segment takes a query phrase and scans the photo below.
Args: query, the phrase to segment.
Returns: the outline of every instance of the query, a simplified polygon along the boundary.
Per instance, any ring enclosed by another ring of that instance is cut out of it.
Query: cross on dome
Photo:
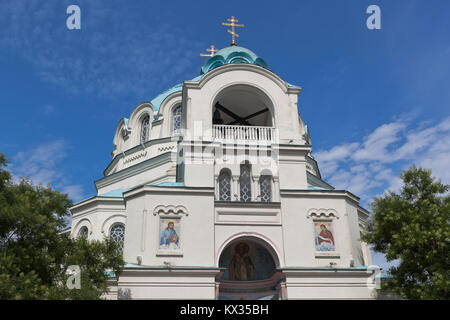
[[[201,53],[200,56],[203,57],[210,57],[214,56],[214,54],[220,50],[216,49],[214,45],[211,45],[211,47],[206,49],[206,51],[210,52],[209,54],[205,54]]]
[[[231,46],[236,46],[237,44],[235,40],[235,37],[239,37],[239,34],[235,33],[235,27],[244,27],[244,25],[242,24],[237,24],[234,22],[238,22],[238,21],[233,15],[232,17],[227,19],[230,23],[228,23],[222,22],[222,25],[227,26],[231,26],[232,29],[230,31],[229,29],[226,31],[232,35],[232,39]]]

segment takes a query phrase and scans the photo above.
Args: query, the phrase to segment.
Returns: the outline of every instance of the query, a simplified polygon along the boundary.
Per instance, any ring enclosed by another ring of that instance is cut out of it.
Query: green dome
[[[265,68],[269,68],[267,64],[263,59],[259,57],[252,51],[246,48],[238,46],[229,46],[218,51],[214,56],[207,60],[201,69],[201,75],[209,71],[218,67],[226,64],[237,63],[246,63],[258,65]]]

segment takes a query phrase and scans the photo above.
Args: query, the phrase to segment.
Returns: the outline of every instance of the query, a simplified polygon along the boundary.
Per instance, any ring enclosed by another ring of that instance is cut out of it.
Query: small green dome
[[[269,68],[267,64],[263,59],[259,57],[252,51],[246,48],[238,46],[230,46],[220,50],[212,57],[208,59],[201,69],[201,75],[209,71],[218,67],[226,64],[237,63],[246,63],[258,65],[265,68]]]

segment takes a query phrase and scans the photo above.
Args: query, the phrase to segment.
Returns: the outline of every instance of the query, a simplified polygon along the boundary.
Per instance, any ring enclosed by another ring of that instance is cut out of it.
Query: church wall
[[[207,143],[198,140],[196,141],[184,141],[180,143],[180,148],[182,148],[185,169],[184,172],[184,185],[190,187],[214,187],[214,158],[213,154],[214,150],[213,144]]]
[[[283,189],[307,189],[306,165],[306,161],[300,161],[297,163],[292,163],[281,161],[279,163],[280,187]]]
[[[279,155],[278,163],[280,180],[280,189],[307,189],[306,162],[306,155],[310,150],[310,148],[302,146],[287,145],[279,146],[277,151]]]
[[[211,300],[215,298],[215,275],[217,271],[202,272],[201,270],[183,270],[185,271],[174,270],[170,271],[166,269],[156,270],[136,269],[134,270],[125,270],[120,277],[118,287],[118,299],[168,299],[172,300],[177,299],[207,299]]]
[[[153,182],[167,177],[167,171],[176,165],[176,153],[172,151],[172,154],[164,158],[159,159],[149,160],[145,163],[142,162],[128,169],[128,171],[119,171],[113,176],[109,176],[96,182],[98,194],[101,195],[117,189],[130,189],[143,184]]]
[[[284,271],[286,279],[287,296],[289,300],[302,299],[371,299],[375,298],[373,286],[369,284],[371,274],[365,271],[353,270],[328,271],[320,270],[297,270],[295,271]]]
[[[153,121],[150,133],[150,140],[152,140],[166,137],[166,136],[162,134],[162,133],[164,126],[164,120],[160,120],[162,121]]]
[[[89,232],[88,239],[93,240],[103,240],[104,238],[109,236],[109,229],[112,225],[114,223],[118,222],[125,223],[125,214],[126,214],[124,202],[121,198],[115,198],[107,199],[98,197],[87,201],[83,204],[71,208],[72,216],[72,226],[71,237],[77,237],[81,227],[86,226]]]
[[[365,247],[360,240],[360,232],[361,230],[359,226],[358,219],[358,212],[357,207],[353,204],[347,201],[346,204],[346,210],[348,214],[349,232],[350,237],[352,245],[351,249],[352,251],[352,256],[354,260],[355,265],[368,265],[364,259],[364,254],[363,250]]]
[[[178,188],[165,188],[151,187],[148,191],[132,195],[126,194],[127,210],[127,225],[125,251],[125,257],[128,263],[137,263],[137,256],[142,255],[142,265],[150,265],[163,266],[165,261],[175,266],[214,266],[214,252],[213,189],[195,189],[189,190]],[[180,249],[170,248],[166,250],[160,248],[160,239],[161,231],[166,228],[166,221],[161,219],[169,219],[176,222],[179,218],[179,224],[175,223],[175,229],[180,240]],[[160,226],[160,220],[164,223]]]
[[[293,197],[281,196],[284,243],[286,260],[286,266],[319,267],[325,267],[330,266],[330,262],[336,263],[337,267],[350,267],[350,260],[352,259],[353,247],[352,239],[349,232],[348,210],[345,199],[325,196],[316,197],[301,195]],[[330,221],[332,224],[332,231],[335,242],[335,250],[330,252],[319,252],[316,250],[314,225],[314,221]],[[330,211],[337,212],[333,215],[316,217],[314,216],[308,217],[308,213],[324,211],[325,210],[314,210],[323,208]]]

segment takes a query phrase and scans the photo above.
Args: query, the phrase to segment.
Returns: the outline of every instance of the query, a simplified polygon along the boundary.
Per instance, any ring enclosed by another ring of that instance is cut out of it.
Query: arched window
[[[125,226],[122,224],[115,224],[111,227],[110,234],[110,239],[119,244],[119,250],[122,254],[123,253],[124,239],[125,230]]]
[[[260,194],[261,202],[271,202],[272,198],[271,181],[271,176],[269,175],[261,175],[259,183],[260,183]]]
[[[219,192],[219,200],[226,201],[231,201],[231,176],[228,170],[222,170],[218,178]]]
[[[78,238],[81,238],[88,239],[88,234],[89,232],[87,227],[86,226],[82,226],[84,227],[81,227],[78,233]]]
[[[251,200],[251,166],[248,162],[240,165],[240,177],[239,181],[240,185],[240,200],[246,202],[250,202]]]
[[[141,123],[141,129],[140,142],[143,143],[149,140],[150,124],[150,116],[148,115],[144,117]]]
[[[175,135],[180,133],[182,117],[182,106],[180,105],[173,109],[173,134]]]

